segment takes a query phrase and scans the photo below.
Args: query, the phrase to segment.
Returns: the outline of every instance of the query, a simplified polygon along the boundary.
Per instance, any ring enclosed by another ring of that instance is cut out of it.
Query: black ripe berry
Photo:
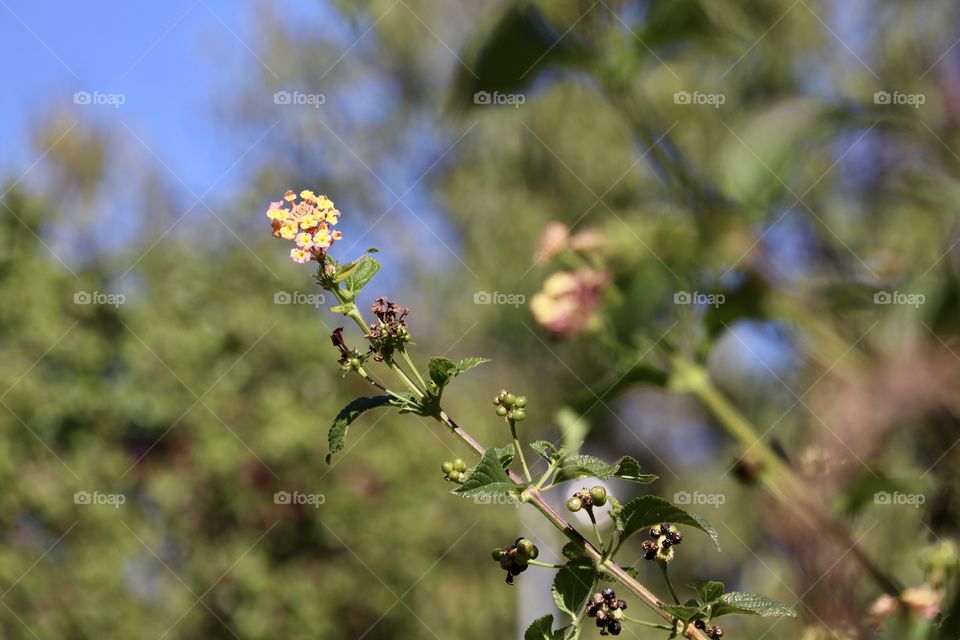
[[[609,603],[615,600],[615,593],[613,589],[608,587],[601,591],[601,596],[602,594],[604,600]]]
[[[627,609],[627,604],[625,600],[621,599],[620,599],[615,602],[617,610],[618,609],[623,610]]]
[[[615,636],[620,634],[621,630],[622,630],[622,626],[620,622],[616,620],[611,620],[607,626],[607,630],[610,634]]]

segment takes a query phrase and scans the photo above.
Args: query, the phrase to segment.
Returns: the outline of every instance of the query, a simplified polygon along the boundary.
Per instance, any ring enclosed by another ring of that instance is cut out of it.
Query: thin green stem
[[[532,477],[525,459],[525,457],[517,435],[515,421],[511,419],[508,419],[515,449],[521,462],[525,477],[528,484],[532,482]]]
[[[408,388],[418,399],[423,399],[425,396],[424,392],[414,383],[392,358],[386,358],[385,361],[388,366],[394,373]]]
[[[545,473],[544,473],[536,484],[536,488],[542,492],[544,492],[555,485],[552,484],[544,488],[544,484],[548,481],[553,473],[559,465],[559,460],[553,460],[548,467]]]
[[[406,402],[409,399],[387,388],[372,378],[368,376],[361,374],[364,378],[376,387],[388,395],[398,400]]]
[[[586,511],[592,524],[594,532],[596,536],[601,554],[605,554],[605,550],[603,538],[601,534],[592,508],[587,508]]]
[[[560,569],[567,565],[560,565],[533,560],[528,560],[527,564],[540,567],[555,569]],[[583,565],[584,567],[593,565]]]
[[[637,619],[623,614],[623,619],[630,622],[630,623],[652,628],[668,630],[673,630],[673,627],[661,624]]]
[[[675,604],[679,605],[680,601],[678,596],[672,584],[668,571],[668,565],[663,562],[658,562],[662,574]]]
[[[422,388],[425,392],[428,388],[427,384],[408,354],[405,348],[401,347],[399,350],[406,363],[413,373],[420,384]]]

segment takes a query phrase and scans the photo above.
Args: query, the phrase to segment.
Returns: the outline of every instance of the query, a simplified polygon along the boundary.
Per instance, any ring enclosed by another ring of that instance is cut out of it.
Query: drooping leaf
[[[796,617],[796,612],[789,606],[781,602],[756,594],[740,592],[730,592],[723,595],[718,603],[714,605],[711,613],[713,618],[734,614],[757,615],[766,617],[775,616],[783,616]]]
[[[596,573],[593,568],[580,566],[576,559],[561,568],[556,575],[552,588],[554,600],[560,610],[566,612],[575,620],[590,594],[594,584]]]
[[[510,478],[502,465],[500,455],[496,449],[491,448],[486,451],[477,465],[469,474],[466,480],[461,486],[454,490],[454,493],[463,497],[480,499],[484,501],[498,500],[508,496],[516,496],[523,487],[513,482]]]
[[[326,463],[330,463],[332,456],[343,448],[348,428],[356,418],[368,410],[390,404],[391,396],[382,395],[378,396],[357,398],[344,407],[338,414],[331,425],[328,433],[329,451],[326,457]]]
[[[559,467],[553,482],[561,482],[582,477],[592,477],[602,480],[607,480],[613,477],[617,477],[642,484],[650,484],[658,479],[656,475],[640,473],[640,465],[633,457],[625,456],[613,464],[608,464],[596,457],[588,455],[575,455],[564,458]]]
[[[621,533],[621,539],[625,539],[640,531],[661,523],[668,523],[691,526],[709,535],[719,551],[719,537],[713,526],[704,518],[698,514],[689,513],[670,502],[657,496],[646,495],[634,499],[622,505],[622,509],[614,516],[618,528]]]

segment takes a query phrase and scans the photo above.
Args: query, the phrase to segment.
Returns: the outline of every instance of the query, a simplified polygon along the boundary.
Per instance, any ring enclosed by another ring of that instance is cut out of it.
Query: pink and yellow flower
[[[314,260],[323,263],[327,251],[335,241],[342,239],[342,233],[331,229],[339,220],[340,213],[335,207],[334,203],[325,195],[316,195],[313,191],[307,190],[300,191],[299,198],[294,191],[288,190],[280,201],[271,202],[266,212],[274,236],[286,240],[293,240],[296,246],[290,252],[291,260],[301,264]]]

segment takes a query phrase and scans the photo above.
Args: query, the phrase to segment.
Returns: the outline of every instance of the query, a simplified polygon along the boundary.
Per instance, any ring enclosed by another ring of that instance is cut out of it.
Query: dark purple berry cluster
[[[501,568],[507,572],[506,583],[513,584],[514,578],[528,568],[529,561],[538,558],[539,550],[530,540],[523,538],[518,538],[515,544],[493,550],[492,555],[493,560],[499,562]]]
[[[698,620],[693,624],[696,628],[701,630],[713,640],[718,640],[724,636],[724,631],[719,625],[713,626],[707,625],[703,620]]]
[[[652,540],[644,541],[642,547],[644,551],[644,557],[648,560],[657,560],[665,562],[670,562],[673,558],[673,547],[682,543],[683,535],[677,528],[672,526],[667,523],[662,523],[661,525],[653,527],[649,530],[649,534]]]
[[[593,594],[589,600],[586,609],[586,616],[596,618],[596,624],[601,630],[600,635],[619,635],[622,629],[622,611],[627,608],[627,604],[624,600],[616,598],[616,594],[612,588],[607,587],[600,592]]]

